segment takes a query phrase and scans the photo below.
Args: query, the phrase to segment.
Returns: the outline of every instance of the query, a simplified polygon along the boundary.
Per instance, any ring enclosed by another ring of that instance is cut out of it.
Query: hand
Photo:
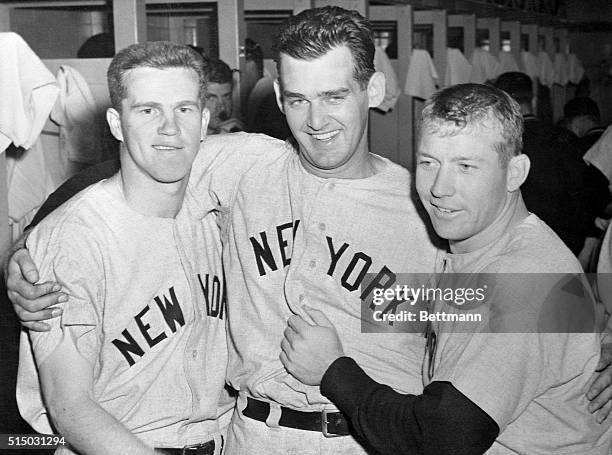
[[[591,401],[588,406],[589,412],[596,413],[596,420],[601,424],[608,416],[612,408],[612,343],[602,344],[600,360],[586,396]]]
[[[236,118],[231,118],[222,122],[217,125],[217,131],[220,133],[228,133],[240,131],[244,131],[244,126],[240,120]]]
[[[7,274],[7,294],[13,305],[14,310],[24,327],[34,331],[48,331],[51,327],[46,323],[40,321],[59,316],[61,312],[61,308],[48,308],[53,305],[67,301],[67,295],[59,292],[61,288],[58,283],[50,282],[35,284],[39,279],[39,275],[35,265],[32,260],[27,249],[22,248],[15,251],[9,259],[6,270]]]
[[[289,373],[305,384],[310,385],[319,385],[325,373],[331,364],[338,358],[344,356],[342,345],[334,326],[321,311],[305,308],[306,313],[312,320],[311,324],[297,314],[288,319],[288,326],[284,333],[284,338],[281,343],[281,350],[280,359]]]

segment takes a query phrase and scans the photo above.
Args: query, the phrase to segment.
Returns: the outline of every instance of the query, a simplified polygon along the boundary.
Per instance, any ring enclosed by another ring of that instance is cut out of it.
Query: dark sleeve
[[[426,387],[422,395],[406,395],[396,392],[391,388],[373,381],[351,358],[343,357],[338,359],[329,367],[321,382],[321,393],[333,402],[349,419],[356,433],[383,454],[469,455],[482,454],[491,446],[499,432],[499,427],[492,418],[448,382],[433,382]]]
[[[36,225],[49,214],[73,196],[90,185],[104,179],[109,178],[119,171],[120,165],[118,160],[109,160],[88,168],[75,175],[62,184],[58,189],[49,196],[37,212],[31,223],[26,229],[32,228]]]

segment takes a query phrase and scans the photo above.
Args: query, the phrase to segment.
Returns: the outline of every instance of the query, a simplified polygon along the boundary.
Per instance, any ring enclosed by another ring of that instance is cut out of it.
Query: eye
[[[426,167],[431,167],[435,164],[434,161],[434,160],[427,158],[420,157],[418,161],[418,166],[428,168]]]
[[[149,115],[153,113],[153,109],[151,108],[143,108],[138,111],[142,114],[147,115]]]
[[[288,100],[288,105],[291,107],[298,107],[303,106],[308,102],[304,99],[292,99]]]
[[[190,106],[182,106],[178,108],[178,109],[180,113],[189,113],[193,112],[194,108]]]
[[[327,98],[328,103],[336,105],[342,103],[345,99],[345,97],[343,96],[331,96]]]
[[[465,163],[459,163],[459,166],[462,171],[467,172],[472,170],[475,169],[475,166]]]

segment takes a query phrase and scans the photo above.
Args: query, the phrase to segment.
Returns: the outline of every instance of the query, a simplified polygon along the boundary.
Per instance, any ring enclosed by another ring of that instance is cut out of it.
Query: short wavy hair
[[[206,92],[206,75],[202,56],[187,46],[165,41],[154,41],[131,45],[119,51],[112,60],[107,72],[107,79],[111,103],[114,108],[120,111],[121,101],[127,97],[127,88],[124,83],[125,77],[130,70],[142,67],[162,69],[173,68],[182,68],[193,69],[198,76],[199,88],[199,97],[203,102]]]
[[[366,88],[371,77],[375,72],[373,60],[375,51],[371,24],[356,11],[351,11],[335,6],[327,6],[319,8],[308,9],[288,19],[281,28],[275,44],[277,70],[280,75],[280,55],[284,54],[300,60],[313,60],[321,57],[331,50],[341,46],[347,46],[352,54],[354,65],[354,72],[353,76],[362,89]]]
[[[441,136],[450,136],[482,128],[497,131],[503,139],[495,148],[499,155],[501,165],[505,167],[513,156],[519,155],[522,151],[523,119],[519,105],[512,97],[502,90],[489,85],[477,84],[469,84],[454,85],[437,92],[426,103],[422,113],[421,134],[431,134]]]

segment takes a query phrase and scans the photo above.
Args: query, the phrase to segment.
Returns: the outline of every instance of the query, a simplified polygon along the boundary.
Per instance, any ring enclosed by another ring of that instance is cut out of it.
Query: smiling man
[[[417,191],[437,233],[449,242],[450,252],[444,256],[438,290],[460,285],[464,290],[485,282],[486,298],[481,306],[464,306],[436,298],[431,303],[430,314],[462,315],[477,314],[483,316],[476,326],[462,325],[451,318],[436,318],[427,331],[428,351],[423,368],[424,393],[406,396],[372,379],[360,367],[333,328],[335,324],[324,312],[310,309],[308,318],[292,316],[282,342],[282,362],[293,375],[307,384],[320,385],[321,393],[335,403],[350,419],[356,431],[382,453],[449,454],[608,454],[612,441],[612,429],[609,423],[600,424],[587,410],[587,400],[584,394],[598,362],[601,341],[595,328],[593,304],[579,279],[582,270],[577,260],[551,229],[526,209],[519,190],[529,171],[529,158],[521,153],[522,117],[517,103],[502,91],[486,85],[467,84],[450,87],[434,95],[425,105],[417,159]]]
[[[275,83],[280,108],[285,112],[290,128],[299,144],[303,158],[302,163],[307,170],[322,177],[331,176],[335,177],[362,178],[375,174],[376,160],[368,152],[367,124],[370,101],[384,93],[384,76],[380,73],[375,73],[368,79],[365,74],[354,77],[360,62],[352,62],[361,55],[353,52],[349,46],[336,46],[317,58],[305,58],[295,51],[294,55],[281,53],[279,61],[280,79]]]
[[[215,135],[207,137],[193,165],[186,195],[206,202],[212,194],[219,204],[218,221],[223,241],[224,270],[227,283],[227,301],[229,356],[226,381],[239,392],[238,404],[228,434],[226,453],[307,454],[359,454],[368,451],[352,433],[345,417],[314,387],[300,382],[286,371],[279,358],[279,344],[289,316],[304,313],[304,306],[320,308],[338,325],[343,342],[371,375],[405,393],[419,393],[423,387],[420,372],[425,341],[421,333],[398,333],[386,326],[383,333],[361,334],[362,300],[378,286],[393,285],[399,273],[428,275],[434,270],[437,250],[412,196],[411,175],[406,169],[368,151],[368,108],[378,106],[384,95],[384,76],[373,69],[374,46],[370,24],[356,12],[333,6],[303,11],[283,24],[277,41],[279,80],[276,86],[278,101],[296,139],[297,147],[259,135]],[[27,297],[48,288],[50,283],[40,283],[31,295],[16,266],[9,280],[12,299],[32,310],[56,302],[57,294],[42,298],[31,307]],[[224,289],[203,276],[198,289]],[[26,250],[16,256],[27,276]],[[27,320],[37,319],[37,315],[27,313]]]
[[[85,189],[38,225],[30,234],[27,244],[42,279],[60,283],[67,294],[61,318],[52,320],[49,332],[22,332],[17,397],[21,414],[37,430],[44,433],[61,432],[67,444],[55,453],[106,454],[151,454],[182,453],[183,446],[198,446],[201,454],[219,454],[223,444],[217,417],[232,406],[230,400],[220,404],[227,359],[223,314],[204,312],[198,278],[204,276],[222,280],[220,243],[214,217],[192,217],[196,201],[184,197],[193,161],[204,137],[209,113],[204,107],[205,81],[202,58],[189,48],[166,42],[154,42],[125,48],[113,58],[107,74],[112,106],[107,112],[107,121],[120,146],[121,170],[111,177]],[[184,268],[184,263],[197,264],[196,268]]]

